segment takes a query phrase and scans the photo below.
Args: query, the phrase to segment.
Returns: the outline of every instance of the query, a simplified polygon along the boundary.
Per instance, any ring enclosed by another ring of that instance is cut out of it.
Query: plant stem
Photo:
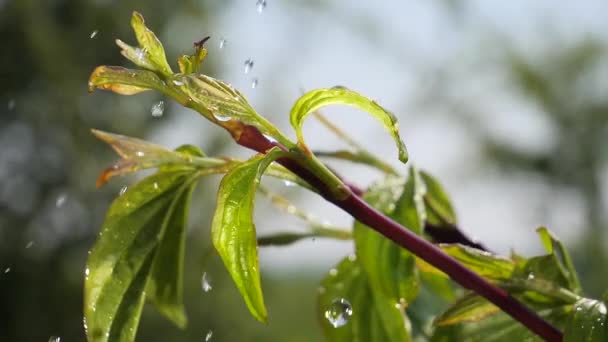
[[[316,188],[324,198],[347,212],[353,217],[447,274],[456,282],[462,286],[473,291],[491,302],[525,326],[531,331],[548,341],[562,341],[562,333],[514,298],[507,291],[492,284],[451,257],[432,244],[381,213],[366,203],[354,192],[342,199],[336,198],[328,186],[311,172],[292,159],[282,158],[278,162]],[[265,137],[254,126],[246,126],[242,133],[237,141],[239,145],[255,150],[262,153],[275,146],[283,147],[276,143],[270,141]]]

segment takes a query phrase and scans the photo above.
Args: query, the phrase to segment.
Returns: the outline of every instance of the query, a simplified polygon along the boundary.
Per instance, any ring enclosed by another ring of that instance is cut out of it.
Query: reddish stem
[[[532,331],[547,341],[562,341],[562,333],[552,325],[522,304],[503,289],[489,282],[454,259],[432,244],[386,216],[362,200],[358,191],[344,199],[336,199],[326,185],[317,177],[294,160],[282,157],[278,162],[316,188],[324,198],[344,210],[356,219],[368,226],[450,276],[455,282],[485,298],[491,302]],[[254,127],[246,126],[237,140],[238,144],[262,153],[275,146],[285,148],[267,139]]]

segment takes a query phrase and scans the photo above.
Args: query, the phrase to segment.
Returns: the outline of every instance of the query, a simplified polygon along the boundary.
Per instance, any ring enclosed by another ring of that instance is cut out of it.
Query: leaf
[[[364,273],[361,269],[356,259],[352,256],[342,260],[322,281],[319,289],[318,306],[318,317],[326,340],[334,342],[365,342],[372,341],[403,342],[412,341],[409,332],[409,323],[398,303],[391,301],[381,300],[372,294]],[[326,312],[336,300],[344,299],[352,305],[352,315],[344,326],[335,328],[326,318]]]
[[[425,208],[426,206],[427,221],[432,224],[439,225],[447,223],[450,224],[456,224],[457,220],[455,212],[450,199],[447,193],[437,179],[425,171],[420,171],[420,176],[425,186],[426,190],[424,196]]]
[[[444,244],[439,246],[444,252],[456,259],[473,271],[484,277],[494,281],[510,279],[514,273],[515,269],[515,263],[509,259],[498,256],[491,253],[466,246],[458,244]]]
[[[191,56],[183,55],[177,59],[181,74],[185,74],[198,73],[201,64],[207,55],[207,51],[203,45],[210,37],[206,37],[198,42],[194,42],[195,49],[195,53]]]
[[[389,112],[372,100],[344,87],[334,87],[313,90],[300,97],[291,109],[290,116],[290,121],[296,132],[300,144],[305,146],[302,131],[303,122],[309,114],[323,107],[338,104],[353,106],[359,109],[367,112],[380,122],[383,126],[392,136],[399,150],[399,158],[403,163],[407,163],[408,157],[407,150],[399,135],[399,125],[395,116]]]
[[[556,262],[568,283],[567,288],[579,294],[583,291],[582,290],[578,276],[568,252],[562,242],[558,239],[545,227],[541,227],[537,229],[537,231],[547,251],[555,257]]]
[[[109,90],[122,95],[133,95],[144,91],[151,90],[163,91],[165,85],[161,79],[152,71],[128,69],[122,67],[110,66],[99,66],[94,70],[89,79],[89,92],[96,89]]]
[[[455,301],[445,312],[444,312],[436,318],[435,323],[437,325],[448,325],[466,322],[475,322],[483,319],[500,312],[500,309],[482,297],[479,296],[474,293],[469,293]]]
[[[194,183],[187,188],[176,198],[170,215],[168,219],[163,237],[157,250],[146,289],[146,295],[159,311],[181,328],[186,326],[187,320],[183,304],[183,281],[186,235],[186,228],[189,205],[195,185]]]
[[[580,342],[608,341],[608,330],[607,311],[606,304],[600,301],[586,298],[583,298],[575,304],[564,332],[564,342]]]
[[[115,200],[108,211],[98,240],[89,254],[85,280],[85,324],[88,341],[133,341],[135,336],[144,301],[144,291],[155,256],[178,198],[198,176],[190,171],[159,172],[146,178],[133,186],[124,194]]]
[[[286,153],[274,148],[265,155],[258,155],[239,165],[226,174],[222,180],[219,187],[216,208],[212,224],[212,237],[213,243],[235,283],[252,315],[258,320],[264,322],[268,319],[262,293],[258,259],[255,227],[253,220],[254,201],[257,187],[264,172],[271,163]]]
[[[137,39],[141,48],[145,59],[148,59],[153,68],[152,70],[157,71],[166,76],[173,74],[172,70],[167,61],[164,49],[161,42],[151,30],[146,27],[143,16],[139,13],[134,11],[131,20],[131,25]]]
[[[355,247],[359,262],[368,277],[368,281],[374,295],[381,295],[391,299],[394,303],[401,302],[409,303],[415,298],[418,290],[418,281],[414,257],[411,253],[397,245],[377,232],[361,223],[356,221],[354,225],[354,233]],[[403,179],[389,175],[382,183],[372,186],[362,198],[370,205],[394,218],[395,203],[399,201],[405,196],[409,195],[406,190],[403,195],[399,197],[399,191],[403,186]],[[416,225],[420,228],[419,222],[399,222]],[[411,184],[411,177],[406,184],[407,189],[407,183]]]
[[[227,171],[236,164],[236,161],[214,158],[205,157],[203,152],[195,146],[187,145],[183,145],[175,151],[169,150],[165,148],[140,139],[96,130],[92,130],[93,134],[97,137],[110,145],[122,158],[110,167],[103,171],[96,182],[98,187],[104,184],[111,178],[115,176],[134,172],[140,170],[161,167],[165,170],[174,169],[187,169],[191,170],[198,169],[204,170],[208,173],[223,173]]]

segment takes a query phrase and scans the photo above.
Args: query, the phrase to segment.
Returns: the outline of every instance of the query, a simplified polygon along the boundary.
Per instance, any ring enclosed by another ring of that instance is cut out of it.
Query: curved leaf
[[[497,313],[500,312],[500,309],[485,299],[473,293],[469,293],[454,302],[446,311],[436,318],[435,323],[437,325],[448,325],[466,322],[475,322]]]
[[[547,251],[554,257],[556,265],[560,270],[567,282],[567,288],[579,294],[583,291],[582,290],[578,276],[571,259],[569,253],[561,241],[554,236],[546,227],[541,227],[537,229],[537,231]]]
[[[137,70],[114,66],[99,66],[94,70],[89,79],[89,92],[96,89],[109,90],[122,95],[131,95],[150,90],[157,90],[163,92],[165,85],[162,80],[153,72],[145,70]]]
[[[143,16],[139,13],[134,11],[131,20],[131,25],[141,48],[142,58],[147,59],[154,68],[153,70],[158,71],[164,75],[170,75],[173,73],[167,61],[164,49],[161,42],[152,31],[148,29],[145,25]]]
[[[584,298],[575,304],[569,321],[565,328],[564,337],[564,342],[593,342],[608,341],[608,325],[606,304],[600,301]]]
[[[270,164],[285,153],[277,149],[273,149],[265,155],[258,155],[239,165],[226,174],[222,180],[219,187],[216,208],[212,224],[212,241],[234,281],[252,315],[258,320],[264,322],[268,319],[262,293],[259,268],[255,226],[253,222],[253,215],[255,194],[262,175]]]
[[[366,342],[371,341],[404,342],[411,341],[409,330],[409,322],[405,316],[402,307],[396,302],[382,297],[374,296],[370,288],[365,275],[355,257],[351,256],[342,260],[322,281],[319,289],[318,306],[318,316],[326,340],[334,342]],[[325,314],[335,300],[344,299],[352,305],[352,315],[346,325],[336,328],[326,319]]]
[[[440,246],[443,251],[459,261],[475,272],[484,277],[494,281],[510,279],[514,273],[516,266],[512,260],[484,251],[458,244],[444,244]]]
[[[296,132],[300,144],[304,144],[302,129],[303,123],[307,116],[316,110],[326,106],[338,104],[353,106],[367,112],[380,122],[383,126],[392,136],[399,150],[399,158],[403,163],[407,163],[408,157],[407,150],[399,135],[399,125],[395,116],[372,100],[344,87],[332,87],[313,90],[302,96],[293,106],[290,113],[290,121]]]
[[[197,176],[191,172],[179,171],[158,173],[146,178],[129,189],[126,193],[115,200],[108,211],[101,233],[88,258],[85,282],[85,325],[89,341],[133,341],[135,336],[144,301],[144,291],[154,259],[164,232],[179,197]]]

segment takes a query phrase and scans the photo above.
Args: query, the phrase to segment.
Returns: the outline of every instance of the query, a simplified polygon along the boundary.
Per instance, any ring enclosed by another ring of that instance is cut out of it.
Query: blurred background
[[[458,211],[461,228],[494,250],[506,254],[512,249],[526,255],[542,252],[534,229],[545,224],[569,246],[588,295],[600,296],[608,283],[603,275],[607,261],[608,148],[608,20],[608,2],[602,0],[561,3],[538,1],[497,2],[442,0],[420,2],[264,0],[213,1],[53,0],[0,0],[0,301],[0,341],[46,341],[55,335],[65,341],[83,341],[82,294],[84,262],[111,200],[135,178],[118,178],[99,190],[94,187],[97,174],[117,158],[110,149],[90,134],[92,128],[143,138],[173,148],[187,142],[199,146],[210,155],[250,156],[251,152],[234,146],[223,131],[153,92],[130,97],[101,92],[87,94],[87,77],[96,65],[128,65],[113,42],[117,38],[135,44],[129,23],[132,10],[140,11],[165,44],[170,61],[192,49],[192,43],[210,34],[204,72],[241,88],[255,108],[292,135],[287,113],[303,89],[345,85],[374,99],[397,115],[414,164],[434,174],[444,183]],[[203,341],[210,330],[214,341],[320,341],[316,318],[316,287],[328,268],[352,250],[352,244],[312,239],[290,247],[261,249],[263,283],[270,319],[268,326],[257,323],[250,316],[217,257],[204,258],[210,245],[209,228],[219,178],[209,178],[200,183],[192,207],[185,282],[189,326],[183,332],[146,307],[137,339],[143,341]],[[393,143],[374,120],[357,111],[333,107],[324,113],[368,148],[404,172],[406,168],[398,164]],[[267,179],[270,186],[324,221],[348,228],[351,219],[315,196]],[[260,233],[305,229],[306,224],[274,210],[268,200],[259,197],[255,219]],[[341,149],[345,145],[312,119],[304,128],[314,149]],[[382,177],[381,173],[343,163],[329,163],[357,185],[366,186]],[[205,271],[213,289],[205,293],[200,282]],[[251,58],[254,66],[246,74],[244,62]],[[158,112],[158,101],[164,101],[164,111]]]

